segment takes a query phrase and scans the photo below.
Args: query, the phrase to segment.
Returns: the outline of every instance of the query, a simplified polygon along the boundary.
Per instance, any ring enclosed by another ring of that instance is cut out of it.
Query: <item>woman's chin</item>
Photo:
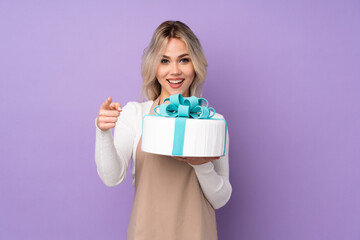
[[[166,88],[166,92],[170,95],[168,96],[173,95],[175,95],[180,93],[182,96],[187,97],[188,97],[189,89],[185,90],[184,88],[172,89],[174,88]]]
[[[172,95],[179,94],[179,93],[183,95],[184,91],[183,91],[180,89],[169,89],[168,91],[169,95]]]
[[[188,97],[185,91],[175,91],[170,94],[172,95],[180,94],[184,97]]]

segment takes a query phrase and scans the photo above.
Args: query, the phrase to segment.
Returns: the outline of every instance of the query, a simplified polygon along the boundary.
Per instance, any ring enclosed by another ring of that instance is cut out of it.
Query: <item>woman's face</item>
[[[161,98],[163,99],[170,96],[174,94],[181,93],[185,97],[189,97],[189,88],[194,79],[195,74],[193,65],[189,55],[188,50],[184,42],[178,39],[174,38],[170,38],[168,42],[161,60],[157,68],[156,75],[157,79],[161,86]]]

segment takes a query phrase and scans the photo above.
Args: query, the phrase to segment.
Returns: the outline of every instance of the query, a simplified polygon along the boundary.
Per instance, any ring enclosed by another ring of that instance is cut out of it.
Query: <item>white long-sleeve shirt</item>
[[[98,174],[105,185],[111,187],[120,184],[125,178],[127,169],[131,159],[133,159],[132,170],[133,186],[135,182],[135,166],[137,145],[140,139],[142,130],[142,120],[144,115],[148,114],[153,103],[153,100],[141,103],[135,102],[129,102],[123,107],[115,127],[113,136],[111,130],[103,131],[97,127],[95,119],[96,133],[95,158]],[[229,142],[229,135],[227,131],[226,148],[225,155],[214,161],[199,165],[191,165],[194,169],[202,190],[205,196],[213,207],[217,209],[225,205],[228,201],[231,195],[232,189],[229,179],[229,164],[228,160]],[[224,117],[216,112],[214,118],[222,118]]]

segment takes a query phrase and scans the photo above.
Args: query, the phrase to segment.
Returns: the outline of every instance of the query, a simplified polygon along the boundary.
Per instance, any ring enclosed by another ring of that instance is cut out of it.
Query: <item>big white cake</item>
[[[145,115],[143,119],[142,132],[142,138],[141,145],[142,151],[162,155],[191,157],[215,157],[225,155],[226,137],[226,130],[227,126],[225,120],[213,118],[209,119],[201,119],[185,118],[181,119],[172,117],[165,117],[153,115]],[[180,120],[185,124],[184,129],[179,129],[181,125],[177,125],[177,130],[175,130],[175,122]]]

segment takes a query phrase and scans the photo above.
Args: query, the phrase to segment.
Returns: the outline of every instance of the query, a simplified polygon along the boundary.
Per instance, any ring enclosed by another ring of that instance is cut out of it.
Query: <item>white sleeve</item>
[[[219,209],[227,203],[230,198],[232,191],[232,187],[229,181],[229,158],[228,154],[229,150],[229,135],[227,130],[226,137],[226,148],[225,155],[214,161],[199,165],[189,165],[193,166],[203,192],[205,196],[213,207],[215,209]]]
[[[129,103],[123,107],[115,127],[114,130],[114,138],[112,135],[111,130],[103,131],[97,127],[95,119],[96,130],[95,159],[98,174],[105,185],[110,187],[118,185],[124,180],[129,163],[132,156],[132,152],[133,142],[135,137],[136,109],[133,104]]]

